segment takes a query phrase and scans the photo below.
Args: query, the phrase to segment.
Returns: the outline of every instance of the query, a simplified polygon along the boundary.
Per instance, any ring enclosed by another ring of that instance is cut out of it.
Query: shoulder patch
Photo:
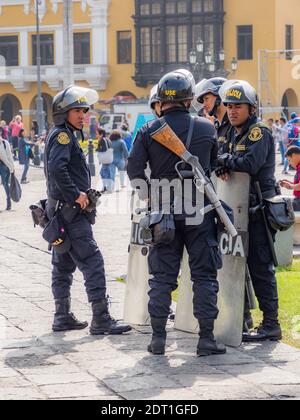
[[[251,131],[249,135],[249,139],[253,142],[256,142],[262,139],[263,137],[263,133],[260,127],[254,127]]]
[[[58,134],[58,140],[59,144],[64,145],[68,145],[71,141],[67,133],[66,132],[62,132]]]

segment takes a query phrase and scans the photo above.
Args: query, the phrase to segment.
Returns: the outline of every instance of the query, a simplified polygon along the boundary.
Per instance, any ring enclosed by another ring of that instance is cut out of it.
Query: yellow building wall
[[[296,97],[293,98],[294,95],[289,95],[291,106],[300,107],[300,66],[297,72],[295,70],[296,62],[300,65],[300,2],[297,0],[289,0],[285,2],[281,0],[276,0],[276,21],[275,25],[276,27],[275,40],[276,50],[285,49],[286,45],[285,39],[286,33],[286,25],[293,25],[293,49],[299,50],[295,54],[294,61],[286,60],[285,58],[285,54],[275,54],[277,78],[276,83],[276,90],[278,93],[278,99],[280,102],[287,89],[292,89]],[[299,78],[295,78],[296,74]]]
[[[238,60],[238,71],[234,74],[230,74],[228,78],[246,79],[257,88],[258,86],[258,49],[274,49],[275,45],[275,40],[274,38],[276,30],[274,26],[275,18],[275,0],[253,0],[249,1],[233,0],[224,0],[224,8],[226,13],[225,18],[224,44],[226,55],[226,68],[230,70],[230,62],[233,56],[237,58],[237,26],[242,25],[253,25],[253,60]],[[274,77],[273,73],[270,77]]]
[[[109,21],[108,44],[108,52],[109,70],[111,78],[108,84],[106,91],[101,93],[101,97],[105,99],[111,98],[121,91],[128,91],[139,97],[149,96],[149,89],[138,88],[132,78],[135,73],[136,52],[134,20],[131,18],[135,13],[135,5],[133,0],[122,0],[122,7],[120,7],[120,1],[112,0],[109,9]],[[117,31],[127,31],[129,30],[132,32],[132,64],[117,64]]]

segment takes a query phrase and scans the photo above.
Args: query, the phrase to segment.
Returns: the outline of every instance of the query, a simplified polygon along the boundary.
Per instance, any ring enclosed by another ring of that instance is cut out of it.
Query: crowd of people
[[[120,191],[119,187],[116,184],[116,173],[118,169],[120,177],[120,188],[126,188],[126,172],[127,162],[132,146],[132,136],[127,125],[122,125],[120,130],[113,130],[109,136],[106,132],[104,128],[100,127],[97,129],[98,133],[98,145],[96,150],[100,166],[100,175],[103,185],[102,193],[111,194],[115,191]]]
[[[21,184],[29,184],[28,175],[30,164],[30,160],[34,158],[33,147],[38,144],[39,157],[42,162],[45,148],[46,131],[39,136],[38,133],[38,126],[36,121],[33,121],[29,135],[27,135],[22,119],[21,115],[16,115],[8,125],[3,119],[0,124],[0,168],[1,180],[6,194],[7,202],[6,210],[9,211],[12,209],[9,184],[10,182],[10,174],[15,172],[15,164],[18,163],[23,168],[21,176]]]

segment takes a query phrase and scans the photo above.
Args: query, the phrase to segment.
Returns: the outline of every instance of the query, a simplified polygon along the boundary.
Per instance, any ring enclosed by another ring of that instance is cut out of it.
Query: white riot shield
[[[124,322],[135,325],[150,325],[150,317],[148,311],[148,303],[149,299],[148,295],[149,287],[149,279],[148,260],[149,248],[144,243],[141,234],[140,222],[144,215],[138,215],[135,213],[137,208],[140,203],[135,193],[136,202],[133,205],[133,210],[131,236],[130,240],[129,253],[124,308]]]
[[[224,231],[220,239],[220,249],[223,256],[223,268],[219,271],[218,276],[220,287],[220,291],[218,297],[219,317],[215,325],[215,335],[217,340],[228,346],[237,347],[241,345],[242,339],[244,306],[245,298],[245,288],[246,270],[248,251],[249,197],[250,179],[249,175],[240,173],[233,173],[227,183],[218,179],[217,186],[218,197],[225,202],[233,209],[235,218],[235,226],[239,233],[238,237],[233,238]],[[192,288],[187,252],[185,251],[182,264],[182,272],[175,321],[175,328],[179,330],[196,333],[199,331],[198,321],[193,317]]]

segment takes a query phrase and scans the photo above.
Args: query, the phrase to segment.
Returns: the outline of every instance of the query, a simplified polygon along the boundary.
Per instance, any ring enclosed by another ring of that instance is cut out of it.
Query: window
[[[149,15],[150,15],[150,4],[141,4],[140,9],[140,13],[142,16]]]
[[[178,26],[178,62],[187,62],[188,58],[187,51],[188,48],[187,43],[187,39],[188,35],[187,30],[187,26],[183,25],[179,25],[181,26]]]
[[[146,27],[142,28],[141,29],[141,62],[144,63],[151,63],[151,45],[150,28]]]
[[[160,27],[153,27],[152,30],[152,62],[155,63],[161,63],[162,59],[161,58],[161,31]]]
[[[188,48],[187,43],[187,25],[179,25],[178,27],[174,26],[167,26],[167,63],[183,62],[187,63],[188,58],[187,57],[187,52]]]
[[[214,35],[214,26],[211,24],[208,24],[204,25],[204,49],[205,51],[209,51],[211,52],[213,57],[214,57],[215,50]]]
[[[153,15],[157,15],[161,14],[161,4],[157,2],[153,2],[155,3],[152,3],[152,13]]]
[[[247,25],[243,26],[239,26],[237,27],[238,33],[238,59],[241,60],[252,60],[253,58],[253,29],[252,25]]]
[[[194,13],[198,13],[202,12],[202,0],[192,0],[192,12]]]
[[[176,14],[176,1],[172,0],[166,0],[166,14]]]
[[[74,33],[74,64],[89,64],[91,63],[90,52],[90,33]]]
[[[186,14],[187,12],[187,4],[186,0],[182,1],[178,1],[177,6],[177,13],[180,14]]]
[[[0,56],[4,57],[6,61],[6,66],[17,66],[19,65],[18,54],[19,50],[18,45],[18,36],[0,36]]]
[[[132,63],[132,36],[131,31],[118,31],[117,34],[118,56],[118,64],[128,64]]]
[[[293,25],[286,25],[286,50],[292,50],[293,48]],[[292,60],[293,56],[293,52],[291,51],[290,51],[286,53],[286,60]]]
[[[53,65],[54,63],[54,38],[52,34],[41,34],[40,37],[41,62],[41,65]],[[37,40],[37,36],[36,35],[32,35],[32,63],[33,65],[37,65]]]
[[[214,10],[214,1],[212,0],[204,0],[203,3],[203,11],[206,12],[213,12]]]

